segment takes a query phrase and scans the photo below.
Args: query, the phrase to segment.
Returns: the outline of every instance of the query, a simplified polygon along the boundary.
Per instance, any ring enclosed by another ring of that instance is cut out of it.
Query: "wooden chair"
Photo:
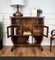
[[[55,40],[55,29],[51,31],[50,43],[50,53],[52,49],[52,41]]]

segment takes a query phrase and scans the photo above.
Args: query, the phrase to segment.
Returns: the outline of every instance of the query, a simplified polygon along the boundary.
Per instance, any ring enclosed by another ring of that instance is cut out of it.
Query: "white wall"
[[[44,37],[43,40],[42,45],[49,45],[50,43],[50,33],[52,29],[55,29],[55,0],[24,0],[25,2],[25,7],[22,8],[21,11],[23,14],[28,14],[25,12],[23,12],[27,6],[29,9],[36,8],[38,9],[39,8],[43,10],[43,15],[45,16],[44,21],[45,25],[48,26],[49,26],[49,37],[48,38]],[[4,34],[3,45],[8,46],[9,46],[13,45],[10,38],[7,38],[7,25],[8,27],[11,23],[10,20],[10,16],[12,16],[12,13],[16,11],[15,10],[14,8],[10,6],[10,0],[0,0],[0,20],[3,20],[4,24]],[[53,41],[53,46],[55,43],[55,41]]]

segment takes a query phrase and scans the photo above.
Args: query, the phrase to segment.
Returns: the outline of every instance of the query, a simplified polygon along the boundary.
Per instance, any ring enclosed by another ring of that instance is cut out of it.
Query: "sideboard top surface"
[[[10,17],[13,18],[22,18],[20,19],[25,18],[45,18],[43,17]]]

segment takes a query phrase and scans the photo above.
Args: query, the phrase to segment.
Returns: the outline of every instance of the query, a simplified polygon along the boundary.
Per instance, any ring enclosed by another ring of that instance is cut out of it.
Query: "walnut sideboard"
[[[42,39],[43,41],[43,36],[48,37],[48,29],[50,29],[46,26],[44,26],[44,17],[11,17],[11,25],[7,27],[7,35],[8,39],[10,36],[13,43],[13,47],[11,49],[12,52],[15,48],[20,47],[38,47],[42,50],[40,51],[43,51],[43,49],[41,45]],[[31,42],[31,44],[27,42],[27,41],[30,35],[31,37],[32,35],[32,40],[34,37],[36,42],[33,44]],[[46,34],[44,34],[44,29],[45,27],[47,31],[46,30]]]

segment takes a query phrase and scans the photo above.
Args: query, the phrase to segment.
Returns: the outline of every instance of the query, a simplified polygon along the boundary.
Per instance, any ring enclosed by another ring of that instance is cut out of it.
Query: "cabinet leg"
[[[43,48],[40,44],[39,49],[41,49],[42,52],[43,50]]]
[[[43,51],[43,49],[41,45],[43,38],[43,36],[34,36],[35,40],[36,40],[36,44],[38,44],[38,48],[42,50],[40,51]]]
[[[11,49],[11,52],[17,48],[15,47],[14,45]]]

